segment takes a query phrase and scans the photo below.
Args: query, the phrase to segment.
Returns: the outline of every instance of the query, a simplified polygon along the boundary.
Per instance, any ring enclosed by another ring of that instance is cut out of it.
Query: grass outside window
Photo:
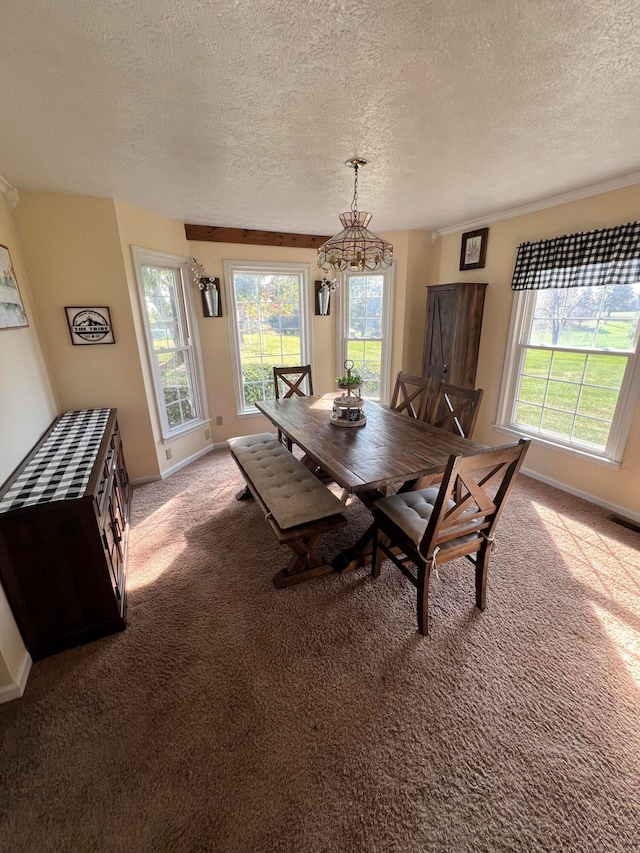
[[[522,324],[518,352],[519,362],[509,425],[559,442],[602,453],[606,450],[612,425],[615,419],[622,385],[636,348],[640,315],[640,284],[636,286],[615,286],[540,291],[524,295],[533,307]]]

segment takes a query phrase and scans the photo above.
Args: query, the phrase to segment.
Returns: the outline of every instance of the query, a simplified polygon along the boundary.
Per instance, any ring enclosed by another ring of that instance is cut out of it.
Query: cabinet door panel
[[[456,294],[453,288],[439,288],[437,293],[429,294],[429,298],[424,366],[424,375],[428,372],[429,368],[436,368],[441,375],[446,377],[449,371],[452,359],[456,311]]]
[[[430,378],[434,389],[441,379],[463,387],[474,387],[486,283],[466,282],[427,287],[427,310],[425,339],[423,355],[423,376]]]

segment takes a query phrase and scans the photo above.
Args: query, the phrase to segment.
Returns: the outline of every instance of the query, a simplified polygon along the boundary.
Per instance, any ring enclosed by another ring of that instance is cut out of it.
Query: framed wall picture
[[[71,340],[74,345],[114,344],[115,340],[108,307],[65,307]]]
[[[0,330],[28,326],[28,321],[13,268],[8,247],[0,244]]]
[[[462,234],[461,243],[460,263],[459,270],[467,270],[484,268],[486,255],[489,227]]]

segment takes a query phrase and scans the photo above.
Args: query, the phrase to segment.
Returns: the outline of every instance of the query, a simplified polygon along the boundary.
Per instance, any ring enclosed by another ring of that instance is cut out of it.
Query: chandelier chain
[[[351,208],[352,212],[357,213],[358,211],[357,201],[358,199],[358,171],[359,167],[357,163],[355,163],[354,166],[355,175],[354,180],[354,194],[352,203]]]

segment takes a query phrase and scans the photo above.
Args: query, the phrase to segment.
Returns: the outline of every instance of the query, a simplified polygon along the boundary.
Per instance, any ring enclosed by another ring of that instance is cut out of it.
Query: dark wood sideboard
[[[65,413],[58,418],[0,490],[0,578],[27,649],[34,660],[123,629],[126,615],[126,560],[131,494],[115,409],[91,409]]]

